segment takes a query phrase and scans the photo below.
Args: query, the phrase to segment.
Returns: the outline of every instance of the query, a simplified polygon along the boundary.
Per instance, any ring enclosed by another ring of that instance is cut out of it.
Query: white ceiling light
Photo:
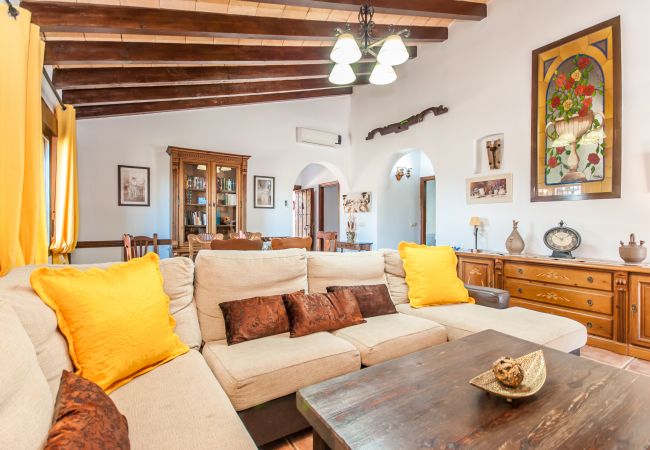
[[[375,39],[374,30],[375,24],[373,20],[374,10],[369,1],[365,1],[361,7],[358,15],[359,25],[360,46],[353,36],[350,24],[336,30],[338,38],[330,54],[330,59],[336,63],[329,77],[330,82],[339,85],[352,83],[356,78],[350,65],[369,55],[373,56],[378,60],[370,76],[370,83],[378,85],[383,85],[391,83],[396,80],[397,76],[392,66],[398,65],[407,61],[410,56],[408,50],[404,44],[403,37],[409,37],[410,32],[407,28],[396,32],[389,26],[389,36],[381,39]]]
[[[405,62],[409,59],[409,54],[400,35],[390,35],[385,41],[377,55],[377,61],[382,64],[394,66],[399,65]]]
[[[338,38],[331,52],[330,56],[333,61],[338,64],[351,64],[361,60],[362,54],[357,43],[351,33],[343,33]]]
[[[386,85],[391,83],[395,81],[397,77],[396,73],[392,66],[378,62],[377,62],[370,76],[369,80],[371,84],[378,85]]]
[[[339,85],[344,85],[352,83],[356,80],[356,76],[353,70],[349,64],[335,64],[329,77],[329,81],[334,84]]]

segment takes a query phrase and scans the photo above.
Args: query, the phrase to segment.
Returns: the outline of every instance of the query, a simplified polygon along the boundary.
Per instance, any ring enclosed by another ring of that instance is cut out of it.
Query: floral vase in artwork
[[[592,127],[594,120],[594,112],[588,111],[583,117],[577,114],[567,119],[561,118],[549,123],[546,128],[548,129],[552,124],[559,136],[558,140],[565,140],[568,145],[570,151],[566,152],[568,156],[565,161],[567,166],[568,171],[562,178],[562,182],[584,182],[586,178],[585,174],[578,171],[580,161],[577,149],[577,143]]]
[[[509,253],[517,255],[522,253],[525,247],[523,239],[518,231],[518,221],[513,220],[513,229],[506,241],[506,248]]]

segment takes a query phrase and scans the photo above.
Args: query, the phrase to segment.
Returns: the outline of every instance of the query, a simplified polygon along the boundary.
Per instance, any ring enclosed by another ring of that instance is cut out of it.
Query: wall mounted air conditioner
[[[296,127],[296,139],[298,143],[304,143],[324,146],[333,147],[340,147],[342,142],[342,136],[332,133],[300,127]]]

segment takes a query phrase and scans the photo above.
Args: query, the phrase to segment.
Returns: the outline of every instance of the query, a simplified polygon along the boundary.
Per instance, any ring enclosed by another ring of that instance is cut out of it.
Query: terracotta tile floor
[[[630,356],[621,355],[605,350],[590,346],[586,346],[581,349],[581,357],[639,374],[650,376],[650,361],[640,360]],[[312,430],[308,429],[300,432],[283,439],[276,441],[261,447],[262,450],[312,450]]]

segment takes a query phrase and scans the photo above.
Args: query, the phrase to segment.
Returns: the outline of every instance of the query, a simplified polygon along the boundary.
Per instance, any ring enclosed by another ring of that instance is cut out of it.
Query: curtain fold
[[[4,2],[0,7],[0,276],[9,272],[13,267],[29,264],[41,264],[47,262],[47,248],[43,154],[41,103],[41,87],[44,47],[38,26],[32,24],[30,11],[18,8],[20,14],[14,19],[8,13],[8,7]]]
[[[54,215],[54,237],[50,249],[52,256],[52,263],[61,264],[69,263],[69,256],[75,248],[77,243],[79,218],[78,209],[77,145],[76,132],[76,110],[70,105],[66,105],[65,110],[57,105],[56,114],[58,126],[57,149],[56,189]]]

